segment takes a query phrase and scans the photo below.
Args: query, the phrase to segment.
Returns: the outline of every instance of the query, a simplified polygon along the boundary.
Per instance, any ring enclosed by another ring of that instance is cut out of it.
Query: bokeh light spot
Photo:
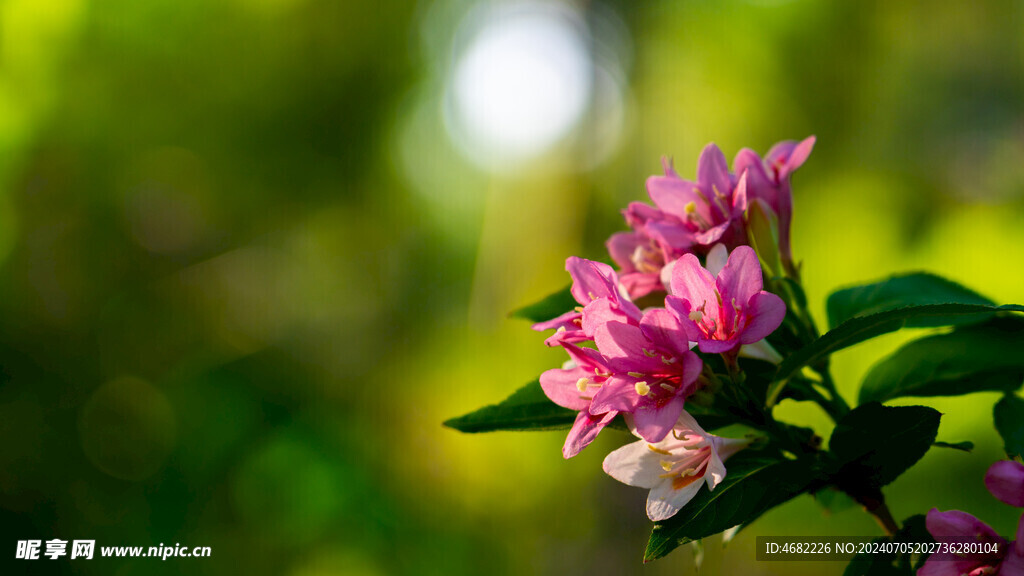
[[[176,427],[174,411],[163,392],[146,382],[136,378],[122,378],[107,383],[97,389],[82,407],[79,422],[80,437],[84,454],[97,468],[114,477],[126,480],[141,480],[155,473],[161,466],[175,445]]]
[[[449,86],[449,128],[456,140],[471,159],[485,165],[501,162],[513,163],[537,156],[566,136],[578,122],[589,105],[592,86],[593,68],[586,25],[572,9],[555,4],[522,3],[513,5],[490,5],[470,14],[461,24],[459,35],[470,38],[464,46],[457,50],[455,68]]]

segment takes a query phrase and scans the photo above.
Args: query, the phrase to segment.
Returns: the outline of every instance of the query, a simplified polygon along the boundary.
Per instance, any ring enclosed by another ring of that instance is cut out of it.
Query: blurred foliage
[[[464,158],[448,133],[446,91],[460,24],[475,4],[467,0],[369,2],[312,0],[0,0],[0,527],[7,565],[18,539],[96,539],[99,545],[210,545],[211,559],[37,561],[32,570],[82,574],[617,574],[638,572],[648,529],[641,491],[620,485],[599,471],[603,455],[626,439],[609,434],[571,462],[560,459],[561,433],[462,435],[440,427],[447,417],[499,400],[564,358],[506,312],[566,285],[565,256],[602,257],[604,238],[623,227],[618,210],[644,196],[643,182],[669,154],[684,177],[692,174],[699,149],[714,140],[730,155],[746,145],[763,153],[774,141],[817,134],[819,146],[795,179],[794,248],[820,322],[829,291],[901,271],[927,269],[962,283],[999,302],[1024,302],[1024,9],[1010,0],[968,3],[810,2],[805,0],[580,2],[595,53],[611,61],[622,129],[601,128],[608,115],[597,103],[558,145],[516,169],[491,174]],[[1017,518],[985,492],[982,474],[1002,449],[990,422],[995,393],[927,402],[945,413],[939,440],[975,442],[975,452],[935,451],[887,490],[897,518],[939,509],[967,508],[1008,536]],[[755,534],[877,534],[869,517],[852,508],[828,517],[807,496],[765,516],[721,551],[714,538],[704,552],[706,573],[769,573],[752,559]],[[844,351],[835,360],[836,377],[849,399],[871,364],[911,337],[900,333]],[[687,552],[641,569],[652,574],[693,572]],[[823,428],[825,416],[782,404],[796,421]],[[790,573],[841,573],[842,565],[795,564]]]

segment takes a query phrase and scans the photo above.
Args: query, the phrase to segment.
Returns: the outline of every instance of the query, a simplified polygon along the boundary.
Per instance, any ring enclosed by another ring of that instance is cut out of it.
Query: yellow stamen
[[[670,365],[676,362],[678,358],[672,357],[663,356],[662,355],[661,360],[663,364]]]
[[[665,460],[661,460],[660,463],[661,467],[667,472],[671,470],[673,466],[673,462]]]
[[[688,214],[692,214],[696,212],[696,205],[694,201],[689,201],[684,207],[684,211]]]
[[[676,392],[676,388],[671,385],[668,384],[663,382],[664,383],[660,383],[660,387],[672,393]]]
[[[656,352],[652,350],[649,350],[645,348],[641,349],[646,357],[653,358],[656,354]]]
[[[645,396],[650,393],[650,388],[646,382],[641,381],[635,384],[635,390],[638,395]]]
[[[644,374],[639,372],[627,372],[628,375],[635,378],[639,378],[644,376]]]
[[[584,309],[582,306],[576,306],[574,309],[575,313],[576,312],[582,313]]]
[[[580,393],[585,392],[587,387],[590,382],[589,378],[583,377],[577,381],[576,386]]]
[[[651,451],[659,454],[671,456],[671,452],[668,451],[660,448],[658,448],[654,445],[648,444],[648,447]]]
[[[687,316],[690,320],[697,323],[701,322],[703,317],[703,313],[698,310],[694,310]]]

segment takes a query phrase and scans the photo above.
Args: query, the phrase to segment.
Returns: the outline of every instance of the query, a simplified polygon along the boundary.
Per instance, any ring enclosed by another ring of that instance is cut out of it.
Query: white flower
[[[608,455],[603,462],[603,470],[614,478],[628,485],[650,489],[647,505],[647,515],[653,521],[661,521],[672,517],[697,494],[703,481],[711,491],[723,480],[726,474],[724,460],[749,444],[750,440],[729,439],[707,434],[688,413],[683,411],[671,433],[660,442],[651,444],[643,440],[621,447]]]

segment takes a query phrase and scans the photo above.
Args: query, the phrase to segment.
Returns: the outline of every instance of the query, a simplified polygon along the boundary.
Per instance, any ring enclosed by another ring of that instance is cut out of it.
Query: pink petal
[[[650,176],[645,183],[649,196],[658,208],[665,213],[678,218],[685,218],[686,213],[685,206],[691,202],[699,205],[702,199],[693,191],[697,184],[677,177],[661,176]]]
[[[618,375],[609,377],[594,396],[590,406],[591,413],[602,413],[607,411],[626,412],[632,413],[637,408],[639,397],[635,390],[635,383],[639,380]]]
[[[804,164],[812,151],[816,141],[816,136],[810,136],[796,145],[790,154],[785,166],[783,177],[788,176]]]
[[[690,313],[696,309],[690,302],[675,295],[667,295],[665,301],[666,309],[675,315],[688,339],[691,342],[698,342],[703,338],[703,334],[700,330],[695,322],[689,318]]]
[[[701,352],[711,354],[719,354],[727,352],[741,345],[736,337],[725,340],[701,339],[698,340],[698,347]]]
[[[1001,565],[1000,564],[998,574],[1001,576],[1024,576],[1024,555],[1015,550],[1011,550],[1009,554],[1004,559]]]
[[[955,510],[941,512],[934,507],[926,516],[926,528],[937,542],[997,542],[1005,544],[1005,540],[996,534],[990,527],[973,516],[964,512]]]
[[[564,327],[568,330],[578,328],[573,322],[573,320],[579,317],[581,313],[574,311],[569,311],[551,320],[541,322],[534,324],[531,328],[537,331],[544,331],[550,329],[556,329],[560,327]]]
[[[697,171],[697,181],[702,187],[707,186],[707,191],[713,195],[712,186],[723,194],[728,194],[732,187],[731,179],[726,158],[722,152],[714,143],[710,143],[703,150],[698,160]]]
[[[736,174],[747,173],[747,194],[749,198],[761,198],[770,204],[774,203],[775,186],[764,168],[761,158],[752,150],[745,148],[738,152],[734,160],[733,167]]]
[[[747,210],[748,204],[748,196],[747,173],[743,171],[733,192],[732,201],[732,211],[731,218],[738,219],[742,218],[743,212]]]
[[[947,552],[936,552],[930,556],[923,566],[917,571],[916,576],[960,576],[968,573],[982,564],[978,560],[964,560],[954,555]]]
[[[985,484],[989,491],[998,499],[1007,504],[1018,507],[1024,507],[1024,465],[1013,461],[1000,461],[993,464],[986,473]]]
[[[671,285],[672,294],[689,302],[691,311],[705,306],[704,313],[714,317],[718,317],[718,308],[717,297],[715,293],[715,279],[700,264],[696,257],[692,254],[686,254],[677,261],[673,269]]]
[[[664,456],[650,450],[648,442],[642,440],[625,445],[610,453],[603,462],[603,470],[617,480],[627,485],[650,489],[662,481],[660,475],[665,472],[659,463]]]
[[[658,274],[648,274],[637,272],[621,275],[620,281],[627,291],[632,299],[637,299],[657,291],[664,291],[664,287]]]
[[[613,284],[610,279],[614,273],[613,269],[606,264],[572,256],[566,260],[566,269],[570,274],[573,280],[571,291],[574,297],[580,304],[585,305],[597,298],[611,296],[614,291]]]
[[[549,399],[560,406],[574,410],[586,410],[590,404],[590,400],[581,397],[577,384],[580,378],[588,377],[588,371],[578,368],[573,369],[554,369],[548,370],[541,374],[540,379],[541,387]],[[594,375],[591,371],[589,375]]]
[[[774,294],[762,291],[750,298],[746,304],[745,311],[749,320],[739,338],[740,344],[752,344],[765,338],[777,329],[785,319],[786,307],[781,298]]]
[[[732,219],[728,219],[704,231],[693,234],[693,238],[698,244],[706,246],[712,244],[721,240],[725,233],[733,224]]]
[[[612,235],[606,243],[606,247],[613,261],[619,266],[621,270],[629,272],[635,271],[635,267],[632,261],[632,256],[638,246],[642,244],[644,240],[643,236],[635,232],[620,232]]]
[[[652,443],[656,443],[664,440],[674,426],[683,410],[685,401],[682,397],[676,396],[662,406],[658,407],[651,405],[638,407],[633,413],[634,423],[637,433],[645,440]],[[642,398],[641,403],[646,399]]]
[[[667,309],[652,309],[645,313],[640,323],[641,332],[655,345],[662,350],[667,351],[680,358],[689,352],[689,338],[682,325],[673,313]]]
[[[643,230],[649,237],[655,240],[663,247],[676,252],[687,252],[696,242],[694,234],[681,222],[674,218],[669,219],[651,220],[644,225]]]
[[[650,373],[661,368],[660,359],[648,357],[643,350],[653,348],[652,344],[643,334],[639,327],[630,325],[620,322],[607,322],[597,327],[594,336],[596,345],[608,362],[608,366],[615,372],[635,372]]]
[[[584,410],[579,413],[570,431],[563,447],[563,457],[567,459],[576,455],[594,440],[602,429],[614,419],[616,412],[610,412],[597,416],[593,416]]]
[[[738,246],[730,255],[726,265],[718,275],[715,284],[722,298],[727,310],[731,310],[731,301],[735,300],[740,306],[744,306],[753,296],[762,290],[763,286],[761,267],[757,256],[753,249],[748,246]]]

